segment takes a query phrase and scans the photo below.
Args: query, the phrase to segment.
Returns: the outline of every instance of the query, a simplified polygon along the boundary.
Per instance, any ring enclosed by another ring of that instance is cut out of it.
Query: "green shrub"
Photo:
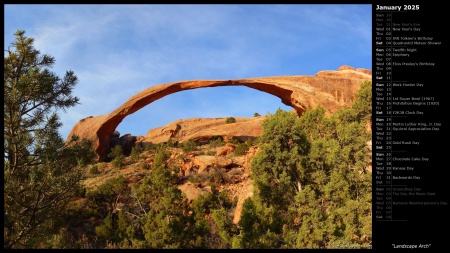
[[[98,169],[102,169],[106,167],[106,163],[105,162],[101,162],[97,164],[98,168]]]
[[[178,141],[175,141],[171,139],[169,139],[166,143],[167,146],[170,147],[174,147],[174,148],[178,147]]]
[[[79,185],[76,189],[75,196],[80,198],[84,198],[86,195],[86,187],[84,185],[80,184]]]
[[[257,144],[259,140],[258,136],[257,138],[253,138],[249,139],[245,142],[248,146],[249,147],[250,147]]]
[[[149,151],[153,149],[152,147],[155,145],[149,144],[148,144],[144,146],[144,150],[147,151]]]
[[[144,162],[141,163],[141,168],[146,170],[150,169],[150,165],[148,163],[144,161]]]
[[[163,143],[153,144],[151,143],[144,146],[144,150],[147,151],[156,151],[162,149],[164,149],[168,147],[167,142],[165,142]]]
[[[254,117],[258,117],[261,116],[259,113],[255,112],[254,115]]]
[[[108,155],[109,158],[113,159],[122,155],[123,155],[123,149],[121,145],[116,145],[110,152]]]
[[[242,169],[238,168],[234,168],[232,169],[227,173],[231,176],[236,175],[242,175],[243,173]]]
[[[123,153],[123,149],[122,146],[118,145],[116,145],[111,151],[108,155],[109,158],[113,159],[112,162],[111,162],[114,167],[122,168],[123,164],[123,161],[125,157]]]
[[[91,174],[98,174],[99,172],[99,170],[98,165],[94,165],[90,167],[89,172]]]
[[[226,118],[225,124],[226,123],[227,124],[231,123],[235,123],[236,121],[237,120],[233,117],[230,117]]]
[[[233,138],[229,140],[229,143],[235,144],[239,144],[240,143],[238,139],[234,138]]]
[[[131,155],[130,153],[131,158],[135,161],[139,159],[140,157],[141,152],[142,154],[142,148],[138,145],[137,145],[133,147],[131,151]]]
[[[219,185],[225,183],[225,177],[221,170],[219,169],[214,169],[209,172],[210,176],[210,182],[212,182]]]
[[[239,143],[236,147],[234,151],[234,155],[238,155],[237,156],[241,155],[245,155],[248,150],[250,146],[249,146],[246,141],[246,143]]]
[[[189,139],[189,140],[183,143],[182,144],[181,149],[185,152],[189,152],[197,150],[197,145],[195,141],[191,139]]]
[[[123,160],[124,157],[120,157],[120,156],[112,160],[111,164],[115,167],[121,169],[123,166],[124,165]]]
[[[211,156],[215,156],[216,155],[216,151],[212,150],[208,150],[210,151],[207,151],[206,155]]]
[[[209,182],[211,179],[211,177],[208,172],[201,172],[203,173],[194,174],[196,175],[191,175],[188,179],[189,182],[194,183],[200,183]]]
[[[223,146],[226,144],[223,140],[224,139],[220,136],[214,138],[212,138],[214,137],[210,138],[209,143],[210,147],[213,148]]]
[[[186,158],[187,157],[186,154],[182,153],[178,155],[177,158],[179,160],[184,161]]]
[[[227,179],[226,174],[225,172],[219,169],[212,169],[208,172],[205,171],[194,175],[191,175],[188,179],[189,182],[194,183],[206,183],[211,186],[216,184],[220,185],[226,183]]]

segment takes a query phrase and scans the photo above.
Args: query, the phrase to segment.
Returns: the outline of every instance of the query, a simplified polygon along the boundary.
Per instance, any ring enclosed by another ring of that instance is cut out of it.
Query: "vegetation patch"
[[[233,117],[227,117],[225,121],[226,124],[235,123],[236,123],[236,119]]]

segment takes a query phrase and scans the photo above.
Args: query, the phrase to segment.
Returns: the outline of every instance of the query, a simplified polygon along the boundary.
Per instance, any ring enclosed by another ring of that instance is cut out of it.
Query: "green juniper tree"
[[[267,248],[280,247],[283,241],[281,235],[283,224],[287,223],[288,209],[297,192],[301,191],[306,180],[304,168],[310,145],[299,122],[296,114],[278,109],[275,114],[269,116],[263,123],[263,133],[260,139],[260,150],[256,156],[252,159],[251,165],[254,188],[254,198],[246,203],[243,208],[241,223],[242,230],[241,241],[235,240],[235,244],[243,247],[256,248]],[[258,232],[253,233],[256,229],[258,227]]]
[[[312,144],[306,165],[306,186],[302,191],[297,193],[289,208],[290,221],[284,229],[285,247],[298,248],[334,248],[349,244],[353,247],[368,247],[371,243],[371,172],[367,170],[371,165],[371,154],[368,145],[371,135],[366,126],[371,120],[371,82],[362,82],[361,87],[350,107],[342,109],[329,117],[325,116],[324,108],[320,107],[308,111],[300,118],[300,122]]]
[[[147,177],[143,179],[141,184],[134,187],[138,198],[143,207],[145,214],[141,220],[141,229],[145,238],[144,246],[150,248],[189,248],[194,246],[200,233],[204,233],[204,224],[197,224],[193,215],[189,214],[190,209],[187,198],[184,195],[176,186],[177,176],[175,173],[175,168],[169,167],[166,161],[169,155],[165,149],[166,145],[158,149],[153,163],[151,167],[151,174]]]
[[[132,148],[130,156],[134,161],[140,160],[139,159],[142,152],[142,148],[138,145],[137,145],[133,147]]]
[[[304,176],[305,174],[304,170],[305,158],[309,151],[310,145],[300,125],[296,114],[278,109],[274,115],[270,115],[263,123],[263,133],[260,139],[260,152],[254,158],[251,163],[252,169],[252,176],[256,185],[258,190],[258,194],[267,207],[275,207],[280,210],[285,210],[289,204],[296,192],[300,191],[305,180]]]
[[[113,166],[118,167],[120,170],[123,166],[123,162],[125,158],[125,156],[123,152],[123,149],[121,145],[116,145],[111,151],[108,155],[108,158],[111,158],[112,160],[111,162]]]
[[[83,173],[79,165],[85,164],[91,161],[95,155],[90,147],[90,143],[73,135],[69,144],[65,143],[57,131],[61,124],[57,114],[58,110],[65,110],[78,104],[79,98],[72,96],[72,90],[77,82],[77,78],[72,71],[67,71],[62,79],[49,70],[56,63],[53,57],[45,54],[41,55],[40,51],[34,48],[34,39],[25,36],[25,31],[19,29],[15,34],[15,40],[7,50],[4,59],[4,198],[5,233],[4,242],[4,248],[29,248],[38,247],[42,241],[58,231],[62,224],[67,203],[75,193]]]
[[[326,116],[324,108],[319,106],[315,109],[307,111],[299,118],[289,112],[278,110],[274,115],[270,115],[263,123],[263,132],[259,146],[260,150],[252,160],[251,165],[254,188],[254,197],[245,201],[240,222],[240,235],[232,239],[233,247],[246,248],[333,248],[349,245],[353,247],[370,247],[371,240],[371,171],[366,169],[371,166],[371,154],[368,145],[371,135],[366,126],[371,122],[371,82],[363,82],[351,106],[342,109],[330,116]]]

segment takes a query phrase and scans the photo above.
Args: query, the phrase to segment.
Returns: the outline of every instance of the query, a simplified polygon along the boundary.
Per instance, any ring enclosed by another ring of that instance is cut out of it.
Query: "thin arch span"
[[[99,157],[99,161],[105,160],[109,147],[109,139],[117,127],[125,117],[135,112],[153,102],[166,96],[180,91],[211,87],[232,86],[244,86],[268,93],[280,98],[283,104],[293,107],[300,116],[305,110],[314,108],[319,104],[326,108],[327,113],[331,113],[344,106],[350,103],[359,87],[361,81],[367,80],[371,80],[371,72],[364,69],[353,69],[341,69],[337,71],[322,71],[313,76],[286,76],[240,79],[236,80],[196,80],[176,82],[158,85],[146,89],[133,96],[111,113],[95,117],[91,116],[80,120],[73,128],[68,137],[68,141],[72,135],[77,135],[82,138],[87,138],[93,142],[93,147]]]

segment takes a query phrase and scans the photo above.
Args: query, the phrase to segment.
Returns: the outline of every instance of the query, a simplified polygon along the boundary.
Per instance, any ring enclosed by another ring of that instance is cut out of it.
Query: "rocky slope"
[[[233,222],[237,223],[239,221],[243,204],[245,199],[252,196],[252,186],[250,176],[250,163],[251,159],[256,153],[258,149],[257,146],[251,146],[243,155],[235,155],[234,152],[238,144],[221,142],[220,146],[209,144],[197,146],[197,151],[185,152],[180,148],[167,148],[170,153],[170,158],[166,161],[170,166],[179,166],[178,176],[179,180],[178,187],[186,196],[190,201],[194,200],[198,196],[207,192],[212,192],[213,188],[220,192],[227,191],[230,198],[236,200]],[[142,152],[139,159],[133,161],[129,156],[125,160],[125,166],[120,169],[115,167],[110,163],[102,162],[91,166],[97,166],[99,170],[98,174],[87,173],[83,183],[87,189],[93,189],[110,179],[121,175],[131,184],[139,184],[142,179],[150,173],[150,167],[153,163],[154,159],[154,151],[149,150]],[[251,121],[253,119],[240,119],[241,122]]]

